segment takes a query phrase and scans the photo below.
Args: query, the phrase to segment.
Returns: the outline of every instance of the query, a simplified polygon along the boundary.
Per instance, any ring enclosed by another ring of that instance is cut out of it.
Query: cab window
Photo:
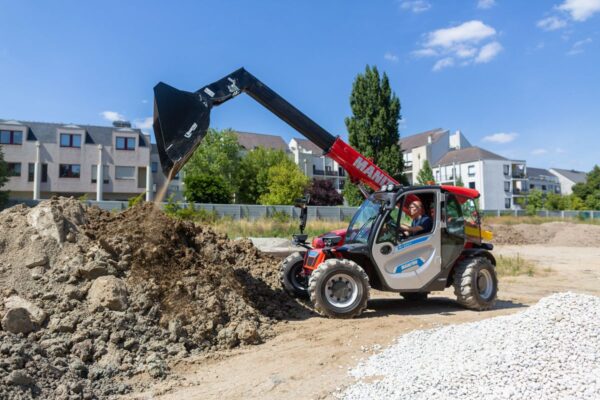
[[[446,208],[446,225],[448,233],[453,235],[464,236],[464,221],[462,209],[461,205],[455,196],[451,194],[447,195]]]

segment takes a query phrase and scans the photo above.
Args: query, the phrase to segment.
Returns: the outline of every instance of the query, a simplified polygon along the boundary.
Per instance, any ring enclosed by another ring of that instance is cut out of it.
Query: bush
[[[136,196],[129,199],[128,200],[128,207],[132,207],[143,202],[145,198],[145,192],[143,192]]]

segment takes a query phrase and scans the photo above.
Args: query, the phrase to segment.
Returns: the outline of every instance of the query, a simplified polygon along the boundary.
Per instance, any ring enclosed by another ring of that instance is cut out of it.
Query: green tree
[[[582,183],[578,183],[574,185],[572,189],[573,193],[581,199],[586,199],[590,195],[595,195],[600,189],[600,167],[596,164],[591,171],[587,174],[586,178],[586,182]]]
[[[184,178],[184,194],[187,200],[194,202],[205,203],[225,204],[230,203],[233,194],[230,186],[221,175],[205,173],[195,173],[193,174],[186,174]]]
[[[461,176],[458,176],[455,182],[454,186],[460,187],[464,187],[464,183]]]
[[[186,164],[184,168],[184,182],[186,182],[186,190],[196,198],[203,198],[200,194],[200,188],[187,187],[188,183],[192,185],[196,183],[202,184],[204,189],[208,189],[211,194],[203,197],[208,198],[213,197],[215,192],[229,193],[229,199],[224,199],[219,196],[220,203],[230,203],[233,197],[233,193],[237,193],[239,186],[239,180],[240,148],[237,135],[231,130],[218,131],[213,129],[210,129],[200,145]],[[214,187],[207,186],[211,181]],[[206,176],[216,177],[212,180]]]
[[[544,207],[544,201],[543,194],[540,190],[535,189],[531,190],[527,198],[527,202],[526,209],[528,215],[533,215]]]
[[[8,168],[7,164],[4,160],[4,154],[3,156],[2,146],[0,146],[0,189],[5,185],[8,180]],[[0,191],[0,205],[2,207],[8,198],[8,191]]]
[[[419,172],[417,176],[417,180],[418,184],[422,185],[426,185],[430,182],[434,182],[435,180],[433,174],[433,172],[428,161],[429,160],[425,160],[422,167]]]
[[[380,75],[377,67],[371,67],[367,65],[364,74],[358,74],[353,84],[350,100],[352,116],[345,119],[346,126],[348,130],[350,145],[366,157],[371,159],[377,166],[384,170],[395,179],[400,182],[406,182],[403,172],[404,168],[402,155],[399,142],[398,122],[400,118],[400,101],[391,88],[387,74]],[[349,181],[344,190],[344,194],[349,204],[362,203],[362,195]]]
[[[239,165],[238,180],[240,183],[240,188],[237,197],[239,203],[248,204],[257,204],[261,196],[269,192],[269,169],[274,166],[284,164],[299,169],[283,150],[266,149],[262,146],[252,150],[242,157]]]
[[[292,205],[296,199],[303,195],[309,182],[309,180],[301,171],[294,162],[290,160],[290,163],[280,163],[269,168],[267,175],[268,179],[267,192],[262,194],[259,199],[259,203],[267,205]]]
[[[546,209],[552,211],[563,210],[565,209],[561,207],[564,205],[564,201],[562,199],[563,196],[560,195],[555,193],[549,193],[546,195],[545,202],[545,207]]]

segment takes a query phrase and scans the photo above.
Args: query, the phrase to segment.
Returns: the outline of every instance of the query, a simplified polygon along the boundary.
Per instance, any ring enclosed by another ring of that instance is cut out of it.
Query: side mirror
[[[298,208],[304,208],[308,205],[310,198],[311,197],[307,195],[307,196],[301,198],[297,198],[294,203],[294,206]]]
[[[325,247],[333,247],[337,245],[342,239],[342,237],[340,236],[326,236],[322,238],[324,243]]]

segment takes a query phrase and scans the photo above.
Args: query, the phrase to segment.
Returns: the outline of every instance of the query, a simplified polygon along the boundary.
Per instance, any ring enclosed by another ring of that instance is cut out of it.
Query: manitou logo
[[[193,132],[197,129],[198,126],[197,123],[194,122],[193,124],[184,135],[185,138],[189,138],[191,137]]]
[[[362,158],[363,157],[358,157],[352,165],[369,177],[373,181],[382,186],[392,182],[389,178],[384,175],[384,173],[368,161]]]

